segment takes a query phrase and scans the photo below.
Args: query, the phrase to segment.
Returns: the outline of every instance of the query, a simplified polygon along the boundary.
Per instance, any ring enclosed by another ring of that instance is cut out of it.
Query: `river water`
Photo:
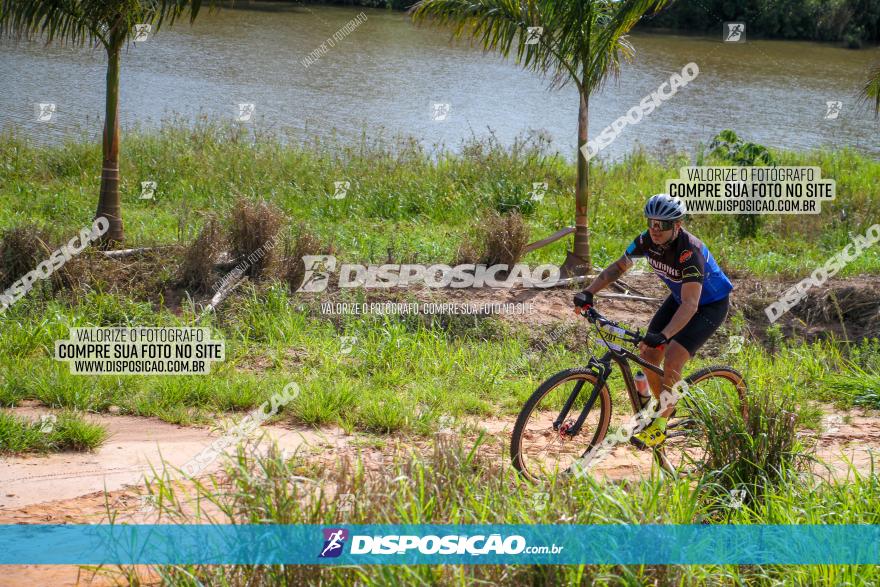
[[[446,31],[414,26],[405,14],[377,9],[253,4],[201,14],[194,26],[182,22],[130,47],[123,55],[121,116],[124,127],[153,126],[175,114],[191,120],[200,115],[235,120],[240,114],[239,104],[254,104],[250,123],[296,137],[339,135],[343,137],[408,135],[426,143],[457,148],[463,140],[492,133],[505,145],[527,132],[542,131],[551,137],[554,147],[571,159],[575,153],[577,97],[573,87],[549,91],[547,80],[493,54],[450,42]],[[641,144],[653,149],[661,144],[690,148],[728,127],[750,141],[790,149],[848,146],[880,156],[880,124],[857,96],[871,66],[880,61],[880,48],[855,51],[815,43],[780,41],[723,42],[716,38],[639,33],[631,37],[638,54],[634,62],[623,67],[619,80],[610,80],[591,103],[591,137],[596,135],[689,62],[699,65],[699,75],[638,124],[626,127],[600,157],[617,158]],[[102,50],[47,47],[40,43],[1,41],[0,56],[0,129],[12,128],[38,142],[54,142],[69,136],[96,135],[102,112],[106,58]],[[35,103],[55,103],[56,109],[49,122],[37,121]],[[841,102],[838,115],[829,114],[828,102]],[[333,35],[363,12],[345,34]]]

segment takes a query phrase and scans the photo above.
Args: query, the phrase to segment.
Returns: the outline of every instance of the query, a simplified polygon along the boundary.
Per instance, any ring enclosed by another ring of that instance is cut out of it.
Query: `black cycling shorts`
[[[697,312],[687,324],[670,339],[682,345],[693,357],[698,349],[702,347],[705,343],[720,326],[726,317],[729,307],[729,296],[721,300],[698,306]],[[669,323],[680,305],[670,294],[655,314],[648,327],[649,332],[661,332]]]

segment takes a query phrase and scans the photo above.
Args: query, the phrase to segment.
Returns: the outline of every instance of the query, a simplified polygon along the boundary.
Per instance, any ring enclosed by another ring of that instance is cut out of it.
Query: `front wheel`
[[[698,473],[704,468],[709,458],[707,424],[718,410],[732,410],[747,422],[747,387],[741,374],[732,368],[713,366],[702,369],[687,377],[684,381],[687,385],[678,390],[682,397],[676,402],[675,411],[667,423],[667,440],[654,451],[654,455],[659,464],[668,472],[677,476],[686,476]]]
[[[533,481],[546,479],[558,473],[567,473],[574,463],[605,438],[611,418],[611,399],[607,384],[601,386],[579,432],[573,436],[567,433],[576,422],[592,394],[597,378],[592,372],[583,368],[563,370],[545,381],[526,402],[516,422],[512,435],[510,453],[514,467],[527,478]],[[561,418],[566,402],[572,401],[569,411]]]

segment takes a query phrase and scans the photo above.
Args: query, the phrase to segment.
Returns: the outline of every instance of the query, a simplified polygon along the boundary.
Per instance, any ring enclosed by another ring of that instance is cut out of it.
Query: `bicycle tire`
[[[727,366],[713,365],[699,370],[685,378],[684,382],[688,385],[695,385],[713,378],[720,378],[732,383],[736,391],[741,414],[746,422],[748,418],[748,410],[747,399],[748,389],[744,377],[736,370]],[[657,448],[653,451],[656,462],[666,471],[675,476],[690,475],[691,471],[681,471],[681,464],[676,462],[669,456],[671,446],[668,441]],[[687,401],[686,397],[678,401]],[[705,438],[703,444],[705,449]],[[673,418],[669,418],[671,423]],[[686,404],[682,407],[687,408]]]
[[[597,380],[596,374],[585,368],[574,368],[564,370],[552,376],[541,384],[525,403],[516,421],[511,437],[510,454],[514,467],[518,472],[531,481],[538,481],[545,477],[537,475],[529,468],[524,458],[523,441],[529,419],[536,406],[553,390],[570,381],[584,380],[584,384],[579,394],[579,400],[588,398]],[[596,403],[591,408],[590,413],[599,408],[599,418],[592,437],[579,457],[583,457],[589,450],[603,441],[607,433],[611,418],[612,407],[610,393],[606,381],[599,391]],[[572,408],[575,420],[581,410]],[[554,430],[547,430],[550,434],[559,436],[558,432]],[[575,442],[573,438],[565,442]]]

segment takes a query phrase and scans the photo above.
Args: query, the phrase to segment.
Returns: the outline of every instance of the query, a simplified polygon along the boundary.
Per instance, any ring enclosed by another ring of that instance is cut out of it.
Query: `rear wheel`
[[[514,467],[531,481],[546,479],[558,473],[568,472],[573,464],[604,439],[611,419],[611,399],[607,384],[601,387],[578,434],[572,437],[566,433],[575,423],[592,394],[597,378],[592,372],[582,368],[564,370],[551,377],[540,386],[526,402],[515,424],[512,436],[510,451]],[[555,425],[567,401],[576,392],[576,396],[570,409],[559,426]]]
[[[713,366],[705,368],[687,377],[684,381],[687,385],[676,391],[682,396],[678,401],[674,413],[667,423],[667,440],[654,451],[655,458],[665,470],[677,476],[686,476],[698,473],[704,468],[708,458],[708,439],[705,426],[707,418],[715,407],[726,405],[732,406],[747,420],[747,406],[746,402],[747,388],[742,375],[735,370],[728,367]]]

